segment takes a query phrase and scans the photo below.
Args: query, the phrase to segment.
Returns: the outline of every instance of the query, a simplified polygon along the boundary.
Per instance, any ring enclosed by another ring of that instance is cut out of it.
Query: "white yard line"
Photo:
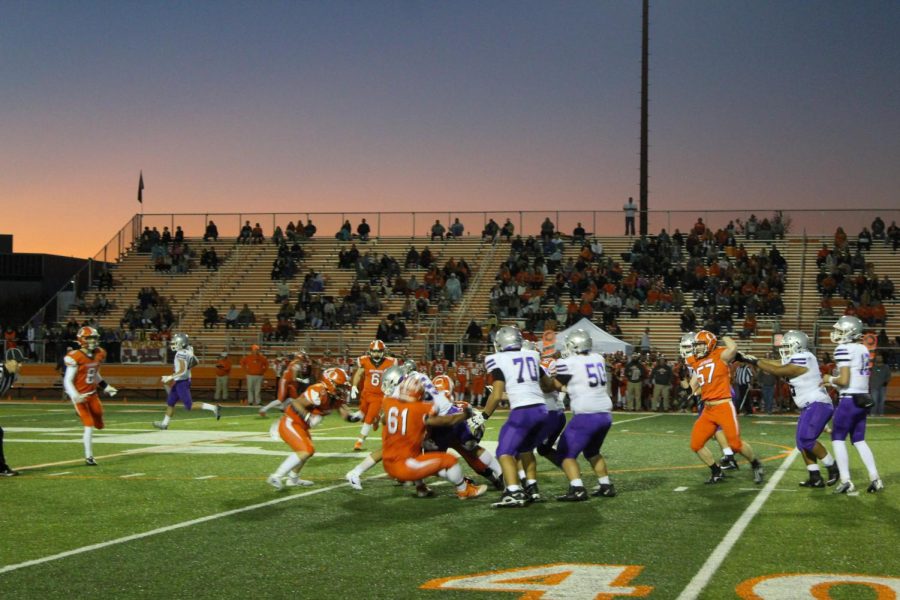
[[[309,496],[322,493],[349,486],[347,482],[323,488],[281,497],[268,501],[214,514],[136,534],[129,535],[104,542],[88,545],[41,558],[0,567],[0,574],[9,572],[58,560],[157,535],[239,514]],[[379,475],[368,479],[387,476]]]
[[[759,494],[738,519],[712,553],[701,568],[677,598],[677,600],[692,600],[698,597],[740,538],[747,527],[769,497],[799,453],[794,449],[771,477]]]
[[[614,425],[620,425],[626,423],[643,420],[643,419],[647,419],[660,417],[664,415],[664,413],[658,413],[656,414],[652,414],[634,418],[623,420],[614,420]],[[617,413],[613,413],[614,415]]]
[[[146,475],[145,473],[130,473],[132,474],[121,475],[120,478],[125,479],[135,477],[140,477]]]

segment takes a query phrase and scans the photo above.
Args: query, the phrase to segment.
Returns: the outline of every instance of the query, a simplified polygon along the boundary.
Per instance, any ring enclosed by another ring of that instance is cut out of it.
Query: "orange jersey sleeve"
[[[701,391],[702,401],[712,401],[726,399],[731,399],[731,373],[728,364],[720,358],[725,348],[715,348],[708,356],[698,359],[692,356],[687,358],[687,363],[697,376]]]
[[[96,393],[99,380],[99,368],[101,363],[105,360],[106,352],[102,349],[98,348],[92,355],[88,355],[81,350],[73,350],[66,355],[66,365],[74,364],[78,367],[74,381],[74,385],[78,393],[88,395]]]
[[[434,404],[429,402],[408,402],[389,397],[385,398],[382,408],[386,422],[382,434],[382,450],[384,462],[401,461],[418,456],[422,450],[422,444],[426,431],[425,417],[434,413]]]

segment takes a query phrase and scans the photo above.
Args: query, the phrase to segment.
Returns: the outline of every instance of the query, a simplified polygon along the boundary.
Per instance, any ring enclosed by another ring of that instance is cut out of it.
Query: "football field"
[[[162,405],[106,404],[106,429],[95,434],[94,451],[99,467],[83,465],[80,425],[70,404],[0,403],[7,459],[23,475],[0,479],[0,598],[225,598],[484,599],[488,598],[573,599],[630,597],[806,599],[897,598],[900,584],[900,419],[870,419],[867,436],[886,487],[880,494],[866,494],[868,478],[854,449],[850,449],[851,469],[859,494],[836,497],[831,488],[807,490],[797,485],[806,475],[802,459],[792,451],[796,417],[741,417],[742,434],[766,461],[766,484],[756,487],[745,462],[720,485],[703,485],[708,473],[687,445],[693,416],[617,413],[604,449],[619,496],[580,503],[558,503],[552,498],[566,490],[567,480],[554,466],[539,457],[539,483],[547,501],[515,509],[490,509],[499,492],[460,502],[449,485],[432,482],[437,497],[424,499],[386,478],[379,464],[364,476],[362,492],[349,488],[343,475],[365,455],[351,451],[358,427],[331,415],[312,433],[317,452],[302,473],[316,485],[277,492],[264,482],[290,449],[268,435],[271,422],[247,407],[226,408],[218,423],[205,412],[177,413],[169,431],[156,431],[150,424],[161,417]],[[500,412],[489,423],[485,444],[492,448],[502,419]],[[589,488],[597,482],[584,465],[583,474]],[[377,433],[367,446],[378,447]]]

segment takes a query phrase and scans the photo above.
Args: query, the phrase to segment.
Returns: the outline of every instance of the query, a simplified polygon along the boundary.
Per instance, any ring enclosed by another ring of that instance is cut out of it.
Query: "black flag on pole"
[[[142,195],[144,188],[144,184],[142,175],[142,171],[141,171],[139,179],[138,191],[137,198],[139,203],[142,203]]]

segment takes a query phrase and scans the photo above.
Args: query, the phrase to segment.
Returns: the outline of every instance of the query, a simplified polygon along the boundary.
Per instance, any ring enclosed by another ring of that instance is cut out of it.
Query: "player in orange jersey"
[[[464,353],[457,358],[455,365],[455,369],[456,375],[454,379],[455,383],[455,388],[453,391],[455,400],[461,402],[466,400],[466,392],[469,385],[471,366],[470,362]]]
[[[435,355],[435,357],[431,362],[430,369],[432,378],[443,374],[447,374],[449,367],[449,361],[445,358],[442,350],[438,350]]]
[[[469,413],[464,411],[454,414],[439,416],[434,403],[424,401],[425,389],[418,378],[410,377],[402,367],[392,367],[385,372],[382,385],[384,394],[383,407],[385,426],[382,433],[382,446],[383,466],[388,475],[400,481],[420,481],[435,474],[447,480],[456,487],[457,497],[462,500],[482,496],[487,489],[486,485],[476,486],[463,477],[462,471],[455,457],[445,452],[422,452],[422,446],[428,426],[440,427],[451,426],[464,421]]]
[[[292,359],[284,368],[278,380],[277,397],[259,410],[260,417],[265,417],[269,410],[280,407],[283,412],[292,398],[299,397],[312,382],[312,365],[307,354],[301,350],[293,355]]]
[[[298,478],[300,471],[315,451],[310,435],[310,429],[316,427],[326,415],[337,409],[345,420],[350,420],[351,416],[344,405],[349,385],[349,377],[342,369],[334,368],[325,370],[319,382],[308,387],[299,397],[291,398],[284,414],[270,432],[274,439],[276,434],[294,450],[267,479],[267,483],[278,490],[288,487],[313,485],[310,481]]]
[[[470,372],[470,388],[472,405],[477,408],[484,406],[486,401],[485,397],[486,385],[486,372],[484,366],[484,358],[483,354],[479,354],[474,362],[472,362]]]
[[[118,390],[103,380],[99,370],[101,363],[106,359],[106,353],[99,345],[99,332],[92,327],[81,327],[77,333],[77,338],[80,348],[69,352],[64,359],[66,369],[63,382],[65,391],[74,405],[76,411],[84,427],[83,440],[86,466],[97,466],[92,450],[92,429],[104,429],[103,408],[98,395],[98,389],[103,390],[110,396],[114,396]]]
[[[381,387],[382,376],[387,369],[397,364],[395,358],[386,356],[386,345],[380,340],[375,340],[370,343],[367,355],[359,357],[357,361],[357,368],[352,379],[351,400],[359,396],[359,409],[363,422],[358,439],[354,445],[354,451],[361,451],[368,435],[373,429],[377,429],[380,417],[383,394]]]
[[[717,427],[721,428],[732,450],[741,454],[750,461],[755,483],[760,484],[763,480],[764,471],[751,446],[740,439],[737,415],[732,402],[730,364],[738,355],[737,344],[729,337],[722,337],[725,348],[717,347],[717,337],[709,331],[701,330],[694,337],[693,355],[685,359],[692,372],[691,386],[695,392],[699,391],[704,404],[703,409],[694,424],[691,434],[691,449],[696,453],[703,463],[710,467],[712,473],[707,483],[713,484],[724,480],[724,473],[709,450],[705,446],[706,442],[715,435]]]

